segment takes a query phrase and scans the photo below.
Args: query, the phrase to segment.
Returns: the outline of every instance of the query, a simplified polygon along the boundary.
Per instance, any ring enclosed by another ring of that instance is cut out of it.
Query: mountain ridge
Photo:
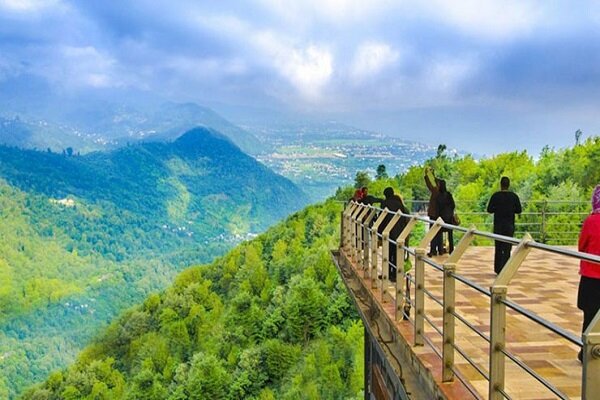
[[[97,330],[126,308],[139,301],[151,292],[164,288],[179,270],[191,264],[208,262],[236,244],[253,236],[304,204],[307,198],[295,185],[242,152],[232,141],[212,130],[197,127],[171,142],[140,142],[111,151],[85,154],[44,152],[0,146],[0,258],[0,368],[7,378],[11,393],[70,361]]]
[[[119,102],[91,98],[84,102],[74,100],[67,96],[52,95],[40,99],[37,107],[19,105],[19,101],[5,102],[0,118],[0,143],[25,148],[50,149],[58,153],[70,147],[77,152],[87,153],[92,151],[118,148],[139,141],[171,141],[177,138],[180,134],[196,127],[201,126],[221,132],[245,152],[253,155],[268,151],[269,146],[261,142],[252,134],[237,126],[210,109],[194,103],[159,102],[155,99],[145,104],[136,101],[134,107],[130,100],[124,99]],[[60,108],[55,105],[60,104]]]

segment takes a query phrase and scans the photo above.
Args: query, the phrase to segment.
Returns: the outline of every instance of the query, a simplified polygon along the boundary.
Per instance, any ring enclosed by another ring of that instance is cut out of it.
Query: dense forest
[[[80,156],[68,149],[64,153],[42,152],[0,146],[0,371],[0,384],[12,397],[25,387],[45,377],[51,371],[68,365],[85,344],[103,327],[125,309],[141,301],[149,294],[167,287],[179,271],[193,263],[209,262],[243,240],[251,237],[305,204],[306,199],[302,192],[288,180],[275,174],[241,151],[227,139],[212,130],[196,129],[171,142],[136,144],[108,153],[92,153]]]
[[[329,250],[338,247],[340,205],[352,195],[353,187],[339,189],[335,197],[322,204],[308,207],[254,239],[244,243],[209,265],[191,267],[179,275],[172,286],[164,292],[150,295],[142,304],[126,312],[88,346],[68,369],[51,373],[46,382],[26,392],[24,399],[291,399],[343,399],[363,397],[362,328],[329,255]],[[448,181],[461,210],[483,210],[491,193],[496,190],[500,175],[512,177],[513,189],[521,196],[527,208],[535,200],[555,200],[588,203],[590,191],[600,179],[600,138],[592,138],[572,148],[563,150],[544,149],[537,161],[524,152],[506,153],[478,161],[469,156],[448,158],[441,146],[437,155],[425,164],[434,167],[437,175]],[[375,180],[362,173],[357,173],[356,186],[368,185],[371,193],[378,195],[390,184],[406,198],[425,200],[428,196],[423,180],[423,166],[414,166],[399,176],[387,177],[383,168]],[[476,214],[468,218],[481,218],[484,223],[484,216]],[[589,205],[582,205],[582,209],[589,213]],[[412,206],[416,209],[421,205],[416,201]],[[572,229],[568,224],[561,229]]]
[[[324,204],[309,207],[251,241],[243,244],[210,265],[193,267],[180,274],[171,288],[162,293],[149,296],[143,304],[126,312],[83,352],[68,370],[53,373],[44,385],[27,393],[24,399],[246,399],[338,399],[361,398],[363,380],[362,339],[363,331],[330,257],[329,250],[335,247],[338,240],[341,203],[331,200]]]

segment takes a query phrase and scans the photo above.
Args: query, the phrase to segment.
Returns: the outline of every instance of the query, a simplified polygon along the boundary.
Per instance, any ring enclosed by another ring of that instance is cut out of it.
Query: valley
[[[177,273],[192,264],[209,262],[237,244],[254,236],[285,216],[305,205],[309,200],[292,182],[272,172],[215,131],[199,128],[185,133],[172,142],[147,142],[129,145],[107,152],[94,152],[82,155],[29,150],[0,146],[0,327],[0,370],[0,389],[5,388],[11,398],[25,387],[72,361],[81,348],[116,316],[151,293],[161,290],[169,284]]]

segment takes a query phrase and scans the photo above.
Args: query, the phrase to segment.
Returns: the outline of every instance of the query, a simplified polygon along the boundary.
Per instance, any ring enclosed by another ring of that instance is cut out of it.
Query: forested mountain
[[[12,395],[24,386],[71,361],[83,344],[118,313],[150,293],[166,286],[178,271],[192,263],[207,262],[239,242],[252,236],[307,203],[305,195],[288,180],[275,174],[233,145],[230,140],[211,130],[200,128],[188,132],[173,142],[135,144],[110,152],[97,152],[79,156],[69,150],[64,153],[42,152],[0,146],[0,371],[0,385]]]
[[[164,292],[151,295],[140,305],[130,310],[117,320],[83,352],[68,370],[53,373],[44,385],[25,394],[24,399],[288,399],[359,399],[363,397],[363,330],[330,257],[329,250],[338,244],[341,203],[330,200],[324,204],[309,207],[209,265],[190,268],[177,277],[173,286]]]

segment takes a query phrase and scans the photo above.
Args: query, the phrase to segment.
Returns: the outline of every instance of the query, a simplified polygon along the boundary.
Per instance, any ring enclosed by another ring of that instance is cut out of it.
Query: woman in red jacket
[[[577,306],[584,312],[582,333],[585,331],[600,308],[600,264],[582,260],[580,262],[580,272],[581,278],[578,293]],[[600,256],[600,185],[597,185],[592,196],[592,211],[591,215],[587,217],[583,224],[579,240],[579,251]],[[582,359],[582,352],[580,352],[577,358]]]

